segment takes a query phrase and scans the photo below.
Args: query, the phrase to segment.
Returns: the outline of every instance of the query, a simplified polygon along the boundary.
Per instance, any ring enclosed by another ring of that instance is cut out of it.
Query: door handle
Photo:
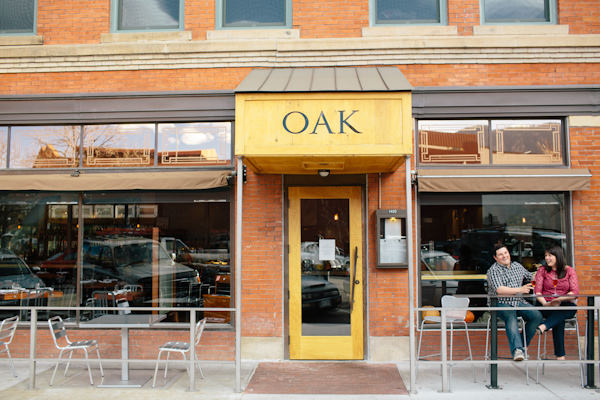
[[[354,252],[352,281],[351,290],[350,315],[351,314],[352,314],[354,302],[355,285],[361,284],[359,280],[355,279],[356,275],[357,262],[358,254],[358,248],[359,247],[355,246]]]

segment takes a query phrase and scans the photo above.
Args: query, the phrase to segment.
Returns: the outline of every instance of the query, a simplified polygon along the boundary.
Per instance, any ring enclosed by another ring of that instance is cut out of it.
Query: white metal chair
[[[565,320],[565,331],[576,331],[578,355],[580,361],[583,360],[581,347],[579,341],[580,335],[578,322],[576,314],[574,317]],[[537,360],[545,359],[547,355],[546,346],[546,342],[548,329],[542,334],[543,338],[543,352],[541,352],[541,337],[538,341],[538,351]],[[580,372],[581,384],[583,388],[585,386],[584,369],[584,365],[579,363],[580,368]],[[536,383],[539,383],[539,371],[540,367],[539,362],[536,367]],[[545,371],[545,365],[546,364],[542,363],[542,376]]]
[[[0,348],[2,345],[5,349],[0,349],[0,353],[7,353],[7,354],[14,377],[17,377],[13,361],[11,357],[8,345],[12,342],[19,320],[19,316],[15,316],[8,318],[4,319],[0,324]]]
[[[52,386],[58,366],[64,352],[69,352],[69,358],[66,365],[64,375],[66,376],[72,355],[75,350],[83,350],[85,357],[89,374],[90,384],[93,385],[93,380],[90,367],[88,355],[88,350],[96,350],[101,376],[104,377],[104,376],[98,344],[96,340],[82,340],[74,342],[70,341],[67,335],[63,320],[60,316],[54,316],[48,320],[49,328],[56,348],[60,350],[59,356],[49,385]]]
[[[452,361],[453,353],[454,324],[463,324],[466,337],[469,357],[466,359],[473,360],[467,324],[465,319],[470,299],[467,297],[457,297],[449,295],[444,295],[441,300],[442,308],[450,308],[455,310],[446,311],[446,322],[450,327],[450,356],[449,361]],[[421,359],[420,355],[424,323],[437,323],[441,324],[441,316],[426,316],[422,318],[421,327],[421,331],[419,336],[419,340],[417,356],[417,360]],[[434,354],[430,354],[424,357],[439,355],[439,353]],[[473,365],[473,377],[475,381],[475,370]],[[450,377],[451,379],[452,367],[450,363]]]
[[[186,342],[180,342],[170,341],[159,347],[159,353],[158,355],[154,374],[152,387],[155,387],[159,363],[162,352],[167,352],[167,356],[165,366],[164,378],[166,379],[167,375],[169,355],[172,352],[176,352],[181,353],[184,360],[186,360],[185,354],[191,349],[190,343]],[[197,322],[194,332],[194,346],[197,346],[202,335],[206,322],[206,317]],[[195,359],[194,365],[198,367],[201,377],[204,378],[201,367],[199,366],[198,359],[194,353]],[[187,372],[190,373],[189,369],[186,365]]]

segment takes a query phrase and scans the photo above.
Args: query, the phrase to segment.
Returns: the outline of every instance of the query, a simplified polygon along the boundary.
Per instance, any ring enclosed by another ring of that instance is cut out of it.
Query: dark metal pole
[[[491,305],[492,309],[490,313],[491,322],[490,327],[491,331],[490,350],[490,360],[497,360],[497,313],[494,309],[497,305],[497,298],[491,298]],[[498,385],[497,372],[498,366],[495,362],[490,365],[490,382],[489,389],[498,389]]]
[[[586,339],[587,337],[586,359],[589,361],[594,359],[594,319],[595,309],[588,309],[587,314],[587,318]],[[593,363],[588,363],[590,364],[586,364],[587,376],[587,383],[585,387],[589,389],[595,389],[595,367]],[[594,307],[594,296],[588,296],[588,306]]]

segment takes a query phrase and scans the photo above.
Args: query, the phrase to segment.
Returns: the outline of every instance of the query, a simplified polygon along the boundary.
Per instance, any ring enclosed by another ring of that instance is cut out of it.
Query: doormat
[[[371,364],[364,362],[261,362],[257,367],[245,393],[260,394],[393,394],[404,395],[408,393],[395,364]]]

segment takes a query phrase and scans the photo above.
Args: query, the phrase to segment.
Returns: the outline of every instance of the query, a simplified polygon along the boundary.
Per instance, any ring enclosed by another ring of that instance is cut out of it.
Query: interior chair
[[[491,315],[487,322],[486,333],[485,352],[484,359],[489,361],[490,357],[490,352],[489,339],[490,335]],[[525,345],[526,341],[525,320],[519,316],[517,318],[517,325],[521,331],[522,335],[522,340]],[[497,322],[498,330],[504,329],[504,321],[497,316]],[[526,364],[526,383],[529,384],[529,368]],[[525,358],[528,359],[528,349],[526,345],[524,348]],[[486,364],[485,368],[485,372],[487,375],[489,364]]]
[[[90,304],[94,307],[116,307],[115,297],[112,292],[106,291],[93,291]],[[114,311],[103,309],[105,310],[94,310],[93,313],[92,318],[95,318],[101,315],[115,313]]]
[[[176,352],[181,353],[184,360],[186,360],[186,353],[191,349],[190,343],[186,342],[181,342],[171,341],[160,346],[154,374],[152,387],[155,387],[161,353],[166,352],[167,354],[165,365],[164,378],[166,379],[167,376],[169,356],[171,352]],[[202,335],[206,322],[206,317],[197,322],[194,332],[194,346],[197,346]],[[200,372],[201,377],[204,378],[202,370],[199,364],[197,357],[195,353],[195,359],[194,366],[197,366]],[[189,368],[186,366],[188,374],[190,374]]]
[[[48,320],[49,328],[56,348],[60,351],[56,365],[50,381],[50,386],[52,386],[58,366],[61,360],[63,353],[68,352],[69,354],[69,358],[65,367],[64,376],[66,376],[68,370],[72,355],[75,350],[83,350],[85,357],[89,374],[90,384],[93,385],[93,380],[88,355],[88,351],[96,350],[101,376],[104,377],[104,376],[98,344],[96,340],[82,340],[74,342],[70,341],[67,335],[63,320],[60,316],[54,316]]]
[[[7,353],[8,358],[10,363],[10,367],[15,378],[17,376],[13,361],[8,347],[12,341],[16,330],[19,319],[19,315],[4,319],[0,324],[0,353]]]
[[[567,319],[565,321],[565,331],[576,331],[578,355],[580,361],[583,360],[581,347],[579,341],[580,335],[578,322],[576,314],[573,318]],[[541,349],[541,337],[538,342],[538,354],[537,356],[538,360],[547,358],[546,342],[548,329],[542,334],[543,338],[543,349]],[[585,387],[584,368],[584,364],[579,364],[580,368],[580,375],[582,388]],[[536,383],[539,383],[539,374],[540,364],[538,363],[536,367]],[[545,368],[544,362],[541,366],[542,370],[542,375],[544,374]]]
[[[449,361],[452,361],[453,357],[453,348],[454,326],[456,324],[463,324],[464,328],[469,356],[467,359],[473,360],[467,324],[465,320],[466,315],[469,304],[469,297],[457,297],[449,295],[444,295],[441,300],[442,308],[450,308],[455,310],[446,311],[446,322],[450,329],[450,354]],[[421,359],[420,353],[421,349],[423,329],[425,323],[436,323],[441,324],[441,316],[424,316],[421,322],[421,330],[420,332],[417,356],[417,360]],[[438,355],[441,353],[433,353],[423,357],[429,357]],[[450,364],[450,379],[452,372],[452,364]],[[475,381],[475,370],[473,365],[473,377]]]

